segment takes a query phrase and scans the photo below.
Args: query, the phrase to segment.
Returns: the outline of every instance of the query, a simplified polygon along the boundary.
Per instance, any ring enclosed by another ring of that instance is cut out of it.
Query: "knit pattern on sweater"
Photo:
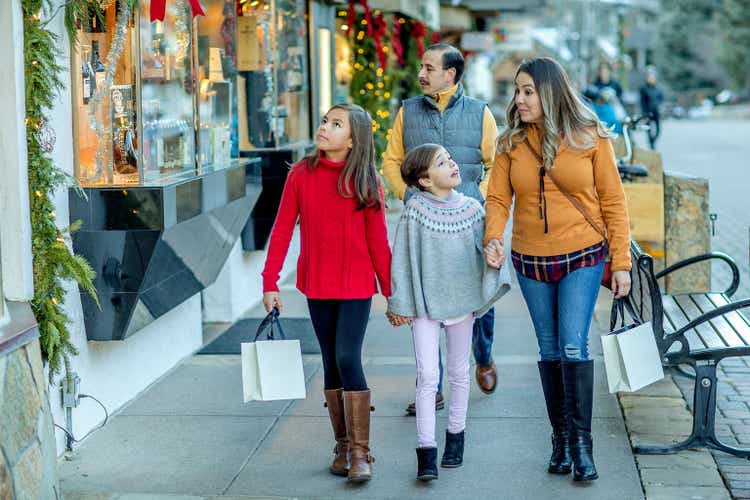
[[[442,199],[425,192],[415,192],[407,203],[396,230],[394,241],[391,278],[392,294],[388,303],[389,311],[403,316],[420,317],[441,320],[458,317],[470,313],[481,316],[510,288],[510,275],[506,265],[498,271],[486,265],[483,255],[484,210],[478,201],[454,191],[448,199]]]
[[[428,198],[424,192],[421,195],[412,197],[407,204],[403,216],[421,226],[428,232],[438,233],[453,238],[473,238],[474,228],[478,223],[484,226],[484,210],[476,200],[467,196],[453,196],[449,201],[437,202]],[[481,250],[481,239],[479,243]]]

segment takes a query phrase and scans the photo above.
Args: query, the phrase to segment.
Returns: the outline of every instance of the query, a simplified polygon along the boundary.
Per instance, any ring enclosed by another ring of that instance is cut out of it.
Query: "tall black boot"
[[[593,399],[593,360],[587,361],[562,361],[562,367],[566,406],[569,413],[571,426],[571,452],[573,463],[574,481],[591,481],[599,478],[593,459],[591,428]]]
[[[552,427],[552,453],[548,467],[548,472],[556,474],[569,474],[572,469],[572,462],[570,450],[570,428],[566,408],[561,363],[558,359],[554,361],[539,361],[538,364],[549,420]]]

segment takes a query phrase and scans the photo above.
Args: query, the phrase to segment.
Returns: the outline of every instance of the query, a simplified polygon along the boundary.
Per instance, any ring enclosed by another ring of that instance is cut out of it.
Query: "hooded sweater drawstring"
[[[539,172],[539,192],[538,203],[539,219],[544,221],[544,233],[547,234],[549,229],[548,225],[547,212],[547,202],[546,198],[544,178],[546,173],[545,168],[541,165]]]

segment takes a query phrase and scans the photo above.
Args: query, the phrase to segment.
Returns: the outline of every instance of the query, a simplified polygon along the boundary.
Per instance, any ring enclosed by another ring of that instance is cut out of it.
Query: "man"
[[[649,141],[651,149],[655,149],[656,140],[660,134],[660,107],[663,101],[663,91],[657,86],[656,79],[656,70],[652,67],[648,67],[646,73],[646,80],[640,91],[641,108],[644,115],[650,116],[651,122],[648,133]]]
[[[463,74],[465,61],[459,50],[449,44],[439,43],[427,48],[423,55],[418,76],[423,95],[406,99],[396,116],[383,162],[383,173],[395,194],[406,201],[410,195],[400,175],[400,168],[406,152],[417,146],[427,143],[436,143],[444,146],[459,166],[462,183],[456,190],[483,203],[489,178],[489,171],[494,161],[497,126],[487,104],[464,95],[460,81]],[[473,352],[476,362],[476,380],[481,390],[486,394],[494,393],[497,383],[497,372],[491,354],[494,324],[494,308],[475,321],[473,333]],[[441,374],[436,401],[436,410],[444,407],[442,392],[442,361],[440,367]],[[408,414],[415,414],[414,402],[407,407]]]

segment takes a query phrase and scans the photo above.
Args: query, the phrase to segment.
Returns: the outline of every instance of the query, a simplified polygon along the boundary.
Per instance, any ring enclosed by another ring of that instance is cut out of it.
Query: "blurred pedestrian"
[[[617,80],[612,77],[612,66],[607,62],[605,61],[600,63],[598,68],[597,77],[592,84],[598,89],[602,89],[608,87],[612,89],[616,95],[617,99],[621,101],[623,91],[621,86]]]
[[[657,75],[654,67],[649,67],[646,71],[646,77],[644,85],[640,88],[640,98],[642,113],[650,117],[651,121],[648,133],[649,142],[651,149],[655,149],[656,142],[660,134],[660,108],[664,98],[663,93],[657,82]]]
[[[630,288],[630,236],[626,203],[609,134],[591,109],[580,100],[561,65],[550,57],[524,60],[515,74],[515,97],[507,109],[507,128],[499,136],[495,163],[488,188],[485,244],[503,250],[503,236],[513,202],[512,262],[536,332],[540,356],[538,365],[552,433],[552,454],[548,467],[549,473],[568,474],[573,470],[575,481],[590,481],[599,478],[593,459],[593,443],[591,434],[594,365],[588,350],[589,330],[608,252],[611,256],[611,287],[617,298],[627,295]],[[487,264],[498,265],[488,254]]]
[[[612,67],[607,61],[600,63],[598,69],[597,76],[593,83],[586,88],[583,95],[589,100],[592,108],[600,120],[604,123],[606,127],[610,128],[617,134],[622,134],[622,121],[627,115],[621,102],[622,96],[622,88],[618,81],[612,78]]]

